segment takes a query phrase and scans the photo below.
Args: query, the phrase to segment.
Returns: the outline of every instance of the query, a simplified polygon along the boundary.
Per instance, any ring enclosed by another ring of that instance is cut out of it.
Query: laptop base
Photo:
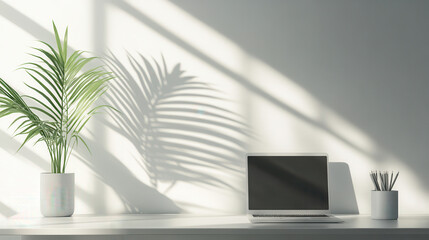
[[[276,215],[278,216],[268,215],[265,216],[261,215],[248,215],[250,222],[255,223],[339,223],[343,222],[343,220],[339,218],[332,215],[326,214],[322,215],[289,215],[291,216],[283,215]]]

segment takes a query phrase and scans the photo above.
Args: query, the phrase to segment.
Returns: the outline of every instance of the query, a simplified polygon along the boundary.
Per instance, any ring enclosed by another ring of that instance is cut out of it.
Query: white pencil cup
[[[371,191],[371,215],[372,219],[383,220],[396,220],[398,217],[398,191]]]

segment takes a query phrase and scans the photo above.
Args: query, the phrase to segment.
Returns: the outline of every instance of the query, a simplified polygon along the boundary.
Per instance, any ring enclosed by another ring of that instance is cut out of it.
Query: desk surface
[[[207,235],[226,234],[236,235],[247,234],[281,235],[288,234],[355,234],[364,232],[366,234],[429,234],[429,215],[400,216],[397,221],[379,220],[371,220],[370,216],[360,215],[337,215],[345,221],[341,223],[309,223],[251,224],[245,216],[206,216],[184,215],[125,215],[103,216],[77,215],[69,218],[32,218],[14,217],[0,222],[0,235],[125,235],[158,235],[172,234],[176,235],[199,234]]]

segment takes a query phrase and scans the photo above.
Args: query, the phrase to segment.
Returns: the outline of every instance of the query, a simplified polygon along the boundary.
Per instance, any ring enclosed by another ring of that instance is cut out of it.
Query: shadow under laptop
[[[343,162],[330,162],[328,166],[329,170],[329,180],[330,202],[330,212],[333,214],[359,214],[359,211],[356,198],[354,187],[351,176],[350,170],[348,164]]]

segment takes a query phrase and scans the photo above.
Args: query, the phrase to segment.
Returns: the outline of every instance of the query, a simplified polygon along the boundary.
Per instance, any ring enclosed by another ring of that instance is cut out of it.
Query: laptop
[[[342,222],[342,220],[331,215],[329,209],[328,157],[327,154],[270,154],[252,153],[246,155],[247,171],[247,209],[249,220],[254,223],[275,222],[331,222],[333,223]]]

